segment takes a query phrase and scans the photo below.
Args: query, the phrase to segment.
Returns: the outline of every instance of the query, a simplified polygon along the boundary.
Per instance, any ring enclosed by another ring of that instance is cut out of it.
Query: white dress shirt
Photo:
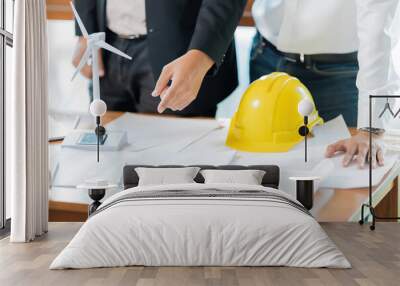
[[[358,54],[358,59],[360,68],[357,79],[357,84],[359,91],[358,116],[358,127],[368,126],[369,120],[369,95],[400,95],[400,62],[399,64],[400,52],[399,42],[400,36],[400,1],[396,0],[357,0],[358,16],[358,35],[360,40],[360,44]],[[385,127],[383,121],[377,117],[383,108],[386,100],[382,99],[375,99],[373,103],[373,113],[372,124],[376,127]]]
[[[147,33],[146,28],[145,0],[107,0],[106,10],[107,20],[107,26],[110,30],[119,35],[127,36],[134,35],[144,35]]]
[[[397,66],[399,72],[395,72],[395,58],[400,63],[400,26],[395,22],[400,23],[400,0],[256,0],[252,8],[252,12],[257,28],[263,36],[277,47],[280,51],[303,54],[338,53],[346,53],[358,51],[358,59],[360,68],[357,79],[357,86],[359,90],[358,117],[358,127],[368,126],[369,120],[369,94],[399,93],[400,66]],[[377,116],[385,100],[376,100],[374,104],[373,126],[380,127],[382,122]],[[397,40],[397,56],[394,56],[396,38]]]
[[[301,54],[342,53],[348,53],[356,51],[358,47],[356,21],[356,4],[355,0],[256,0],[252,8],[252,13],[257,27],[261,34],[281,51]]]

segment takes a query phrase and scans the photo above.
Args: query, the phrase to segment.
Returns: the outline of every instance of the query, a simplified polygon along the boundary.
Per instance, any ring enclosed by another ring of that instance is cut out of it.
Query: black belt
[[[142,39],[146,38],[147,35],[145,34],[138,34],[136,35],[117,35],[118,37],[122,39],[133,40]]]
[[[312,66],[312,63],[323,63],[327,64],[346,63],[357,62],[357,52],[348,53],[342,54],[317,54],[309,55],[283,52],[278,50],[274,45],[264,38],[262,38],[262,44],[270,48],[276,53],[284,57],[289,61],[297,63],[302,63],[308,66]]]
[[[144,39],[148,36],[146,34],[142,34],[128,35],[120,35],[115,33],[109,29],[107,29],[107,33],[111,34],[114,38],[118,38],[126,40],[137,40]]]

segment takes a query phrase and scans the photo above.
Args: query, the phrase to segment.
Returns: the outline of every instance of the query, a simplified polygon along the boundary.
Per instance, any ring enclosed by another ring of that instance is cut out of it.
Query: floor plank
[[[309,286],[330,285],[368,286],[372,285],[399,286],[400,260],[400,223],[378,223],[376,231],[372,232],[365,226],[360,226],[354,223],[322,223],[323,227],[331,238],[345,254],[352,264],[353,268],[348,270],[338,269],[316,269],[272,267],[129,267],[77,270],[65,270],[49,271],[48,267],[57,254],[64,248],[80,227],[82,223],[50,223],[49,233],[29,244],[10,244],[7,238],[0,241],[0,285],[4,286],[31,285],[55,285],[59,286],[86,285],[125,285],[148,286],[178,286],[182,285],[205,286],[225,285],[230,286],[301,285]]]

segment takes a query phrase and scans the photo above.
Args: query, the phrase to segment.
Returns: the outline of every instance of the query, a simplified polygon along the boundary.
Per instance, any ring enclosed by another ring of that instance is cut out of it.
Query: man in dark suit
[[[107,104],[110,110],[141,112],[172,112],[176,114],[192,116],[215,116],[217,103],[224,99],[236,88],[238,83],[235,48],[233,40],[233,35],[247,0],[106,0],[75,0],[75,5],[89,33],[98,32],[106,32],[106,40],[117,48],[132,56],[132,62],[104,51],[100,65],[101,87],[101,97]],[[74,65],[78,64],[86,47],[86,42],[77,26],[76,33],[79,37],[73,60]],[[91,67],[87,66],[82,69],[83,76],[91,78]]]

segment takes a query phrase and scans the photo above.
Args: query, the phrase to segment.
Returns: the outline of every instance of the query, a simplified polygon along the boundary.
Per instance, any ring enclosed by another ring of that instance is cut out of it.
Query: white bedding
[[[102,204],[103,210],[93,216],[86,222],[68,245],[51,264],[50,269],[106,267],[135,265],[156,266],[245,266],[280,266],[350,268],[350,264],[313,217],[288,204],[254,198],[237,198],[233,197],[219,198],[205,197],[167,198],[158,198],[124,201],[104,207],[121,197],[137,192],[178,190],[197,191],[212,189],[231,191],[248,190],[260,190],[289,197],[281,191],[260,186],[221,184],[186,184],[182,185],[146,186],[133,188],[119,193],[109,198]]]

